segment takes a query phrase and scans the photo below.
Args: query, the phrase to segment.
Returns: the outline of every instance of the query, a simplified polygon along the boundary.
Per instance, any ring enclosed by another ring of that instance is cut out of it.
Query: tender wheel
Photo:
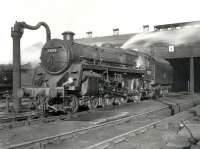
[[[88,105],[89,109],[94,109],[98,107],[99,103],[98,98],[91,98],[89,101]]]
[[[140,93],[136,96],[135,97],[134,103],[135,102],[140,102],[140,101],[142,97],[142,93]]]
[[[124,104],[128,102],[126,101],[129,99],[125,98],[122,97],[120,98],[119,99],[120,104]]]
[[[43,113],[46,113],[47,108],[46,105],[46,97],[44,95],[40,94],[36,96],[36,106],[40,111],[41,109]]]
[[[127,98],[128,102],[134,102],[135,99],[134,96],[128,96]]]
[[[121,105],[122,104],[121,101],[120,97],[116,97],[115,100],[115,105]]]
[[[115,99],[115,104],[117,105],[121,105],[127,103],[127,99],[126,99],[122,97],[118,97],[116,98]]]
[[[112,105],[113,103],[112,99],[108,98],[104,98],[105,102],[105,105],[108,106]]]
[[[106,106],[106,103],[105,98],[99,98],[99,101],[100,105],[102,108]]]
[[[69,102],[69,106],[71,110],[72,113],[74,113],[78,111],[79,103],[79,102],[78,98],[74,95],[72,95]]]

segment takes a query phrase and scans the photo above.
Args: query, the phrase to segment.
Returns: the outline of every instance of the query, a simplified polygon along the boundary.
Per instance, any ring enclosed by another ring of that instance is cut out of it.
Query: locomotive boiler
[[[35,69],[35,72],[32,81],[32,87],[26,87],[18,90],[17,95],[19,98],[28,97],[32,99],[35,106],[44,111],[51,111],[76,112],[79,106],[87,106],[91,109],[101,106],[103,107],[114,104],[122,104],[133,101],[138,101],[142,98],[162,95],[167,92],[172,82],[172,69],[168,62],[160,58],[156,58],[140,52],[128,49],[126,50],[118,48],[109,48],[83,45],[74,42],[74,32],[63,32],[63,39],[51,39],[46,42],[41,51],[41,65]]]

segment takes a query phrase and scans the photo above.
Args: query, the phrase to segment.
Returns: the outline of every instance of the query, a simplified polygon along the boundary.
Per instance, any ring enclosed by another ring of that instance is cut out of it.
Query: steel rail
[[[165,107],[164,107],[154,110],[138,114],[129,116],[115,120],[114,120],[100,124],[92,125],[94,126],[85,127],[80,129],[76,129],[70,132],[67,132],[51,136],[39,139],[34,140],[32,141],[28,141],[23,143],[12,145],[5,147],[5,149],[19,149],[17,148],[24,149],[34,149],[38,148],[40,149],[44,149],[46,144],[52,143],[55,142],[57,143],[68,138],[72,138],[76,136],[78,134],[85,133],[91,130],[93,130],[104,127],[105,126],[113,125],[118,124],[121,122],[125,121],[149,114],[160,111],[160,110],[169,109],[167,106]]]
[[[33,118],[25,118],[25,120],[16,121],[12,121],[7,123],[0,123],[0,131],[3,130],[8,129],[12,129],[18,127],[27,126],[28,124],[28,126],[42,122],[46,122],[55,121],[61,119],[68,119],[66,118],[70,119],[66,116],[55,116],[47,117],[43,117],[39,115],[37,116],[39,117]]]
[[[0,118],[0,131],[6,129],[12,129],[17,127],[28,126],[36,124],[42,122],[55,121],[60,119],[61,120],[68,120],[70,119],[72,115],[70,114],[65,114],[57,116],[53,116],[43,117],[45,116],[41,113],[36,113],[32,114],[33,113],[22,116],[16,116],[5,118]],[[92,110],[82,111],[74,114],[82,114],[90,112],[96,110],[94,109]],[[130,103],[127,103],[123,105],[127,105]],[[168,104],[167,106],[169,106]]]
[[[155,128],[158,124],[171,119],[174,116],[169,116],[169,117],[156,121],[146,125],[133,130],[127,132],[114,137],[92,145],[84,148],[82,149],[105,149],[112,146],[112,145],[117,144],[121,142],[123,142],[127,140],[132,137],[137,136],[135,135],[141,134],[149,130],[150,129]]]

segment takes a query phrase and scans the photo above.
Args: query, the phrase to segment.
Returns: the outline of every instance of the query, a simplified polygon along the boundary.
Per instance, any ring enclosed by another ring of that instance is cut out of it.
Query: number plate
[[[57,49],[48,49],[47,52],[50,53],[56,53],[57,51]]]

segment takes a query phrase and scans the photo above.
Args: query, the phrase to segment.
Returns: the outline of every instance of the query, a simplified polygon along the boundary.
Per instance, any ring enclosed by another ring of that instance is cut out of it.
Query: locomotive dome
[[[70,61],[71,52],[69,47],[65,41],[64,43],[64,40],[57,39],[53,39],[49,41],[43,46],[41,55],[40,60],[41,58],[41,64],[42,66],[45,70],[46,71],[51,74],[57,74],[61,73],[68,68]]]

